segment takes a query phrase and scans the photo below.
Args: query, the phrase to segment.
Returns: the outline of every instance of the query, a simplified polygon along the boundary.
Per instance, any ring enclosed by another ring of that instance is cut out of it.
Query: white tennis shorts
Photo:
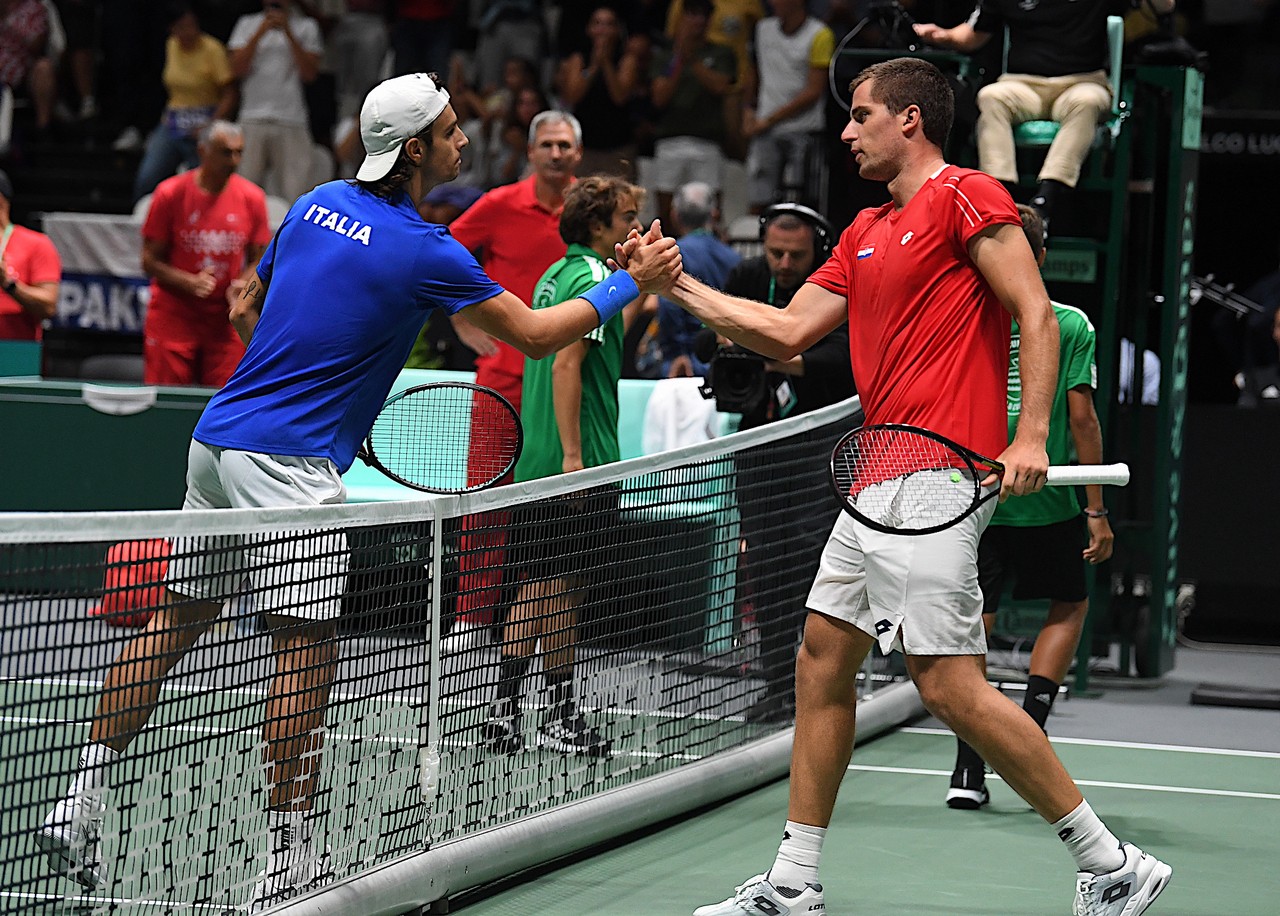
[[[966,519],[942,531],[926,535],[887,534],[870,529],[842,511],[827,542],[807,604],[808,608],[847,622],[874,637],[886,653],[897,647],[909,655],[984,655],[987,647],[981,616],[983,604],[977,569],[978,542],[997,506],[992,498]]]
[[[344,532],[308,530],[268,534],[201,536],[174,538],[166,582],[174,593],[202,600],[225,600],[241,592],[246,574],[251,584],[257,612],[315,620],[332,620],[338,618],[350,560]],[[287,507],[345,503],[347,490],[335,465],[327,459],[262,454],[208,446],[193,439],[190,447],[184,510],[262,507]]]

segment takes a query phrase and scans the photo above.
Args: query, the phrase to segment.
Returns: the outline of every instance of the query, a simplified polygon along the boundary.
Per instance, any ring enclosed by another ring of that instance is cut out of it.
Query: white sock
[[[267,818],[269,837],[269,849],[266,873],[268,877],[281,875],[298,863],[310,857],[312,824],[309,811],[299,810],[281,810],[268,809]]]
[[[1082,801],[1079,806],[1052,826],[1076,862],[1078,871],[1100,875],[1116,870],[1124,864],[1124,857],[1119,841],[1094,813],[1087,801]]]
[[[821,852],[827,829],[786,821],[784,835],[775,862],[768,874],[770,883],[779,890],[788,889],[799,893],[808,884],[817,884]]]
[[[121,754],[105,745],[97,743],[89,743],[82,749],[78,770],[68,791],[69,798],[87,795],[100,796],[108,786],[108,768],[120,758]]]

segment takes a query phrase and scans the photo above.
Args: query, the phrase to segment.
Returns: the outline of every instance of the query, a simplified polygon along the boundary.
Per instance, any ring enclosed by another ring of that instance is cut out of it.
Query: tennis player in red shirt
[[[239,127],[227,121],[214,121],[202,131],[198,146],[200,166],[164,181],[155,190],[143,228],[143,270],[152,279],[144,332],[144,380],[147,384],[224,386],[246,349],[228,318],[230,300],[239,296],[271,239],[263,190],[236,173],[245,144]]]
[[[1058,326],[1013,201],[995,178],[946,164],[942,151],[953,118],[953,92],[938,68],[920,59],[902,58],[866,67],[853,82],[850,121],[842,133],[864,178],[888,182],[892,203],[861,212],[843,235],[830,260],[813,274],[785,310],[730,297],[682,274],[669,296],[726,337],[771,359],[789,359],[848,319],[853,370],[868,424],[892,422],[922,425],[1005,464],[1001,496],[1027,494],[1043,487],[1048,466],[1045,446],[1058,357]],[[926,708],[972,745],[1053,828],[1078,865],[1076,916],[1137,916],[1168,884],[1171,868],[1112,835],[1084,800],[1035,721],[986,681],[976,550],[995,503],[990,501],[965,521],[935,534],[913,537],[875,532],[843,514],[832,531],[807,603],[809,612],[796,670],[797,709],[788,818],[776,860],[770,870],[749,879],[725,902],[699,908],[694,916],[753,916],[826,912],[818,871],[823,841],[853,746],[857,672],[872,646],[901,647]],[[1022,412],[1013,443],[1008,444],[1005,405],[1011,315],[1021,327]]]

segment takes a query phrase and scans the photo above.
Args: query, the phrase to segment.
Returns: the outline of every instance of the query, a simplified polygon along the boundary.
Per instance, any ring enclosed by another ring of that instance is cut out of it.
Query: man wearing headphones
[[[787,721],[794,716],[794,658],[808,590],[836,511],[826,515],[796,511],[772,484],[779,473],[812,475],[815,493],[825,486],[825,456],[795,453],[784,458],[788,467],[780,468],[776,460],[764,461],[757,449],[741,452],[738,462],[738,498],[755,614],[759,630],[761,663],[766,690],[747,712],[748,721],[765,722]],[[724,292],[785,308],[810,274],[827,259],[835,235],[828,221],[810,207],[785,202],[766,209],[760,219],[764,254],[742,261],[728,276]],[[769,398],[743,416],[740,429],[747,429],[833,404],[854,394],[847,326],[843,324],[808,349],[787,361],[766,361]]]

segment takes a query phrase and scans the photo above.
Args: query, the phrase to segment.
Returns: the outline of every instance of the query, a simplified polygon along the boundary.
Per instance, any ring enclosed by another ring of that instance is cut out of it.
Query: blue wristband
[[[604,279],[578,297],[586,300],[594,307],[600,317],[601,327],[621,311],[628,304],[640,295],[640,291],[633,278],[625,271],[617,271]]]

